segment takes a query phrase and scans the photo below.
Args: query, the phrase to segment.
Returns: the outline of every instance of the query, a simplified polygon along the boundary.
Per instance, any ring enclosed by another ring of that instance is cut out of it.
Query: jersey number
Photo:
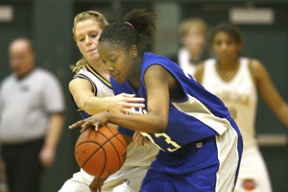
[[[175,141],[172,141],[170,137],[165,133],[159,133],[155,134],[154,133],[155,137],[159,138],[163,137],[163,138],[167,144],[168,145],[166,149],[167,150],[165,150],[158,145],[156,143],[152,137],[148,134],[144,132],[141,132],[142,135],[148,137],[150,141],[160,149],[160,150],[165,151],[173,152],[181,148],[180,144],[179,146]],[[171,147],[168,147],[169,146]]]

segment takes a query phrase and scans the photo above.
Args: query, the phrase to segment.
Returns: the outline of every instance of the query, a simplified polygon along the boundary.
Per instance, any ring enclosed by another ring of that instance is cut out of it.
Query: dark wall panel
[[[11,21],[0,21],[0,31],[1,37],[0,42],[0,63],[1,67],[0,74],[0,80],[1,80],[5,77],[11,72],[9,67],[8,52],[8,47],[10,42],[15,38],[20,36],[21,37],[27,37],[31,38],[33,34],[32,27],[33,23],[32,22],[33,4],[34,3],[28,2],[12,2],[0,1],[0,6],[8,6],[12,8],[13,12],[13,16]]]

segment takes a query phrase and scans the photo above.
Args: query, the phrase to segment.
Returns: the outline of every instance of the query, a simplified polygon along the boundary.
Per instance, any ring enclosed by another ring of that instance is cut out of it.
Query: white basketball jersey
[[[217,64],[215,59],[210,59],[205,61],[204,65],[204,69],[202,81],[202,85],[208,90],[218,96],[225,104],[229,110],[233,119],[235,120],[242,134],[244,143],[244,149],[252,145],[256,145],[255,132],[255,119],[257,103],[257,92],[254,80],[250,70],[249,58],[240,58],[238,68],[234,75],[229,80],[225,80],[221,74],[221,72]]]
[[[93,88],[93,93],[94,91],[95,96],[99,97],[103,97],[114,96],[114,95],[110,82],[109,82],[99,74],[91,67],[87,64],[86,64],[85,68],[82,68],[75,76],[86,79],[87,80],[90,82]]]

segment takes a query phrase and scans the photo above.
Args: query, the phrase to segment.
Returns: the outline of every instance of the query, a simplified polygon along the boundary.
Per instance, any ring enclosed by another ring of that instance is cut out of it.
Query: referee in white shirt
[[[1,154],[6,167],[7,180],[9,192],[40,192],[41,175],[43,168],[52,165],[55,156],[57,144],[60,136],[64,121],[64,101],[62,89],[58,81],[53,74],[43,69],[38,68],[34,66],[35,58],[35,53],[31,41],[25,38],[19,38],[11,42],[9,49],[10,68],[14,71],[1,82],[0,93],[0,128]]]

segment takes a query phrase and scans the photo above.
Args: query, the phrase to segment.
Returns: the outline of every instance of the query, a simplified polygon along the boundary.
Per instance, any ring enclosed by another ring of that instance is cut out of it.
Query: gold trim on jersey
[[[96,97],[97,92],[97,88],[94,83],[90,80],[91,79],[86,76],[82,74],[77,74],[77,76],[76,74],[74,78],[78,78],[77,77],[88,80],[90,83],[92,87],[92,91]]]
[[[111,83],[103,77],[94,69],[87,63],[85,66],[89,71],[93,74],[100,80],[105,84],[110,87],[111,87]]]
[[[79,108],[78,107],[77,112],[80,112],[84,110],[80,108]]]
[[[233,69],[232,73],[228,76],[223,73],[220,67],[221,64],[217,61],[215,63],[216,71],[221,79],[226,82],[228,82],[233,79],[236,75],[238,71],[240,65],[240,61],[238,60],[236,63],[236,64]]]

